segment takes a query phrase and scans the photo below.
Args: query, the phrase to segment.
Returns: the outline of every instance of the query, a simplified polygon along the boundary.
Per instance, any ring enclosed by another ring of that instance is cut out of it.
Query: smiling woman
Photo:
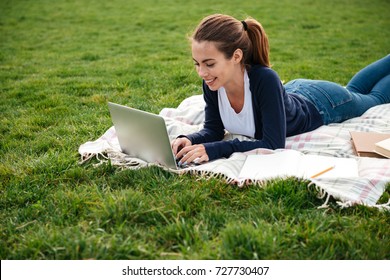
[[[230,92],[238,94],[244,89],[240,85],[243,83],[243,75],[236,75],[243,71],[241,64],[243,54],[241,49],[236,49],[230,59],[226,59],[225,55],[219,51],[213,42],[205,41],[198,42],[194,40],[192,44],[192,50],[193,58],[198,75],[202,78],[207,86],[212,90],[218,90],[222,85],[226,88],[231,88]],[[231,79],[235,77],[239,78],[239,80]]]
[[[280,80],[278,74],[270,68],[268,38],[261,24],[251,17],[242,22],[228,15],[216,14],[204,18],[193,33],[192,40],[192,55],[198,75],[203,79],[203,92],[206,103],[204,128],[196,133],[179,137],[172,142],[173,152],[183,165],[195,161],[203,162],[223,157],[228,157],[235,152],[243,152],[259,148],[273,149],[284,148],[286,137],[314,130],[324,124],[339,122],[362,115],[367,109],[377,105],[390,102],[390,55],[368,66],[355,75],[345,88],[333,82],[301,79],[291,81],[284,86]],[[236,139],[229,141],[223,141],[225,130],[233,134],[239,134],[253,138],[253,141],[240,141]]]

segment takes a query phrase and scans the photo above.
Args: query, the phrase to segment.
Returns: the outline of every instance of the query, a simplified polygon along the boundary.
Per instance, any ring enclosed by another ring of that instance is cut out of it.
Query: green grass
[[[4,1],[0,3],[0,253],[0,259],[385,259],[390,259],[389,213],[361,206],[342,210],[334,205],[326,210],[316,208],[324,202],[302,182],[288,180],[271,182],[264,188],[252,186],[241,189],[225,184],[221,179],[199,180],[195,177],[174,175],[157,168],[121,171],[107,164],[94,168],[93,161],[80,166],[77,150],[80,144],[97,138],[112,125],[106,104],[108,100],[157,113],[164,107],[175,107],[186,97],[201,93],[201,83],[194,70],[187,36],[203,16],[216,12],[227,13],[242,19],[250,15],[262,22],[270,38],[272,66],[285,81],[300,77],[330,80],[345,84],[357,70],[390,52],[390,4],[387,0],[357,1],[267,1],[184,1],[120,0],[104,1],[66,0]],[[379,202],[386,202],[390,197],[388,189]]]

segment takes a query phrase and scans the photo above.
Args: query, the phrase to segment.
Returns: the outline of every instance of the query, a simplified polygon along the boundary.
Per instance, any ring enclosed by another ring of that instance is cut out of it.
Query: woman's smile
[[[204,79],[204,80],[209,87],[212,87],[214,85],[214,81],[215,82],[217,78],[213,78],[211,79]]]

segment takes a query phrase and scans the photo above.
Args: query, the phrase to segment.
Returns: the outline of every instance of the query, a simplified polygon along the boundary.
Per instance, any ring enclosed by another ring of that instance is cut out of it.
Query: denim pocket
[[[346,89],[340,85],[332,82],[322,81],[317,81],[310,84],[311,87],[322,93],[324,97],[328,100],[332,107],[333,108],[335,108],[346,103],[351,101],[353,98],[351,93]]]
[[[334,123],[343,121],[352,117],[360,115],[362,113],[356,101],[356,96],[341,85],[332,82],[317,80],[298,79],[287,83],[285,87],[287,92],[297,94],[303,97],[314,105],[322,117],[324,124]]]

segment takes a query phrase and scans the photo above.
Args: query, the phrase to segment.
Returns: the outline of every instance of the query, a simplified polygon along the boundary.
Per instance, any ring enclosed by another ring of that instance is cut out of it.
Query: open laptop
[[[110,102],[108,102],[108,106],[122,152],[150,163],[158,163],[166,167],[174,169],[179,169],[174,155],[173,154],[165,122],[161,116],[121,105]]]

